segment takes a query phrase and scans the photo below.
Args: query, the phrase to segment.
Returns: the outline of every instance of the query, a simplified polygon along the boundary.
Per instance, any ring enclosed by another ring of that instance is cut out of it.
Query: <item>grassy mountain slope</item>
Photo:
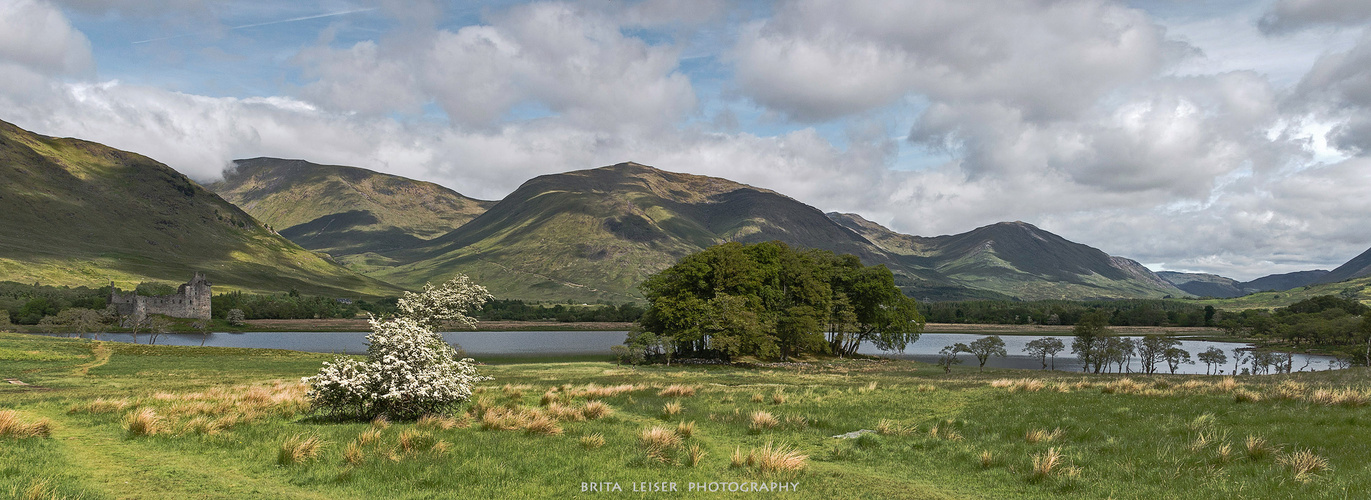
[[[1272,291],[1286,290],[1322,282],[1323,277],[1331,272],[1323,269],[1270,275],[1243,283],[1243,288],[1249,292]]]
[[[1024,222],[1005,222],[982,227],[966,233],[933,237],[922,237],[899,234],[854,214],[829,213],[832,220],[862,235],[892,257],[906,273],[921,273],[926,279],[1022,299],[1069,299],[1183,296],[1183,292],[1132,260],[1110,256],[1100,250],[1073,242]]]
[[[854,233],[832,224],[820,211],[777,193],[717,178],[669,172],[633,163],[626,163],[596,169],[541,176],[531,180],[466,225],[400,257],[411,262],[375,275],[410,287],[430,276],[466,272],[501,296],[542,299],[591,299],[628,300],[636,297],[635,287],[647,276],[675,263],[679,258],[709,246],[728,241],[754,242],[777,239],[799,246],[829,249],[875,259],[870,244]]]
[[[1350,260],[1319,278],[1318,283],[1334,283],[1367,276],[1371,276],[1371,249],[1368,250]]]
[[[1302,300],[1324,295],[1334,295],[1354,298],[1371,306],[1371,275],[1338,282],[1313,284],[1280,291],[1266,291],[1254,293],[1240,297],[1224,299],[1208,299],[1199,302],[1212,305],[1217,308],[1230,310],[1253,309],[1266,309],[1286,306]]]
[[[281,291],[294,288],[303,292],[338,295],[371,295],[399,293],[395,287],[357,274],[324,259],[265,228],[251,216],[168,167],[143,156],[76,139],[57,139],[31,133],[0,121],[0,235],[0,280],[63,285],[99,285],[113,281],[126,289],[145,279],[177,283],[187,281],[195,271],[205,271],[217,287],[261,291]]]
[[[314,164],[305,161],[270,158],[237,160],[234,168],[225,173],[224,180],[206,186],[262,221],[280,230],[280,234],[308,249],[326,252],[357,270],[364,272],[394,263],[385,256],[396,250],[414,248],[435,237],[448,233],[483,212],[495,203],[469,198],[439,185],[353,167]]]

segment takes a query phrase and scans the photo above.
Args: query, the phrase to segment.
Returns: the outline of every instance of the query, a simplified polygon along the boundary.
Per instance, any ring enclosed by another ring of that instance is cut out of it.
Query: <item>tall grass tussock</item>
[[[46,419],[40,419],[33,421],[25,421],[16,410],[0,410],[0,438],[24,439],[29,438],[45,438],[50,437],[52,426],[50,421]]]

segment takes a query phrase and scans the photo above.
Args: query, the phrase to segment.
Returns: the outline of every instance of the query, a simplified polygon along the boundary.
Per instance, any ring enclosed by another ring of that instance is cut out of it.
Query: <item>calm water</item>
[[[598,354],[608,354],[610,347],[624,342],[627,331],[493,331],[489,332],[448,332],[443,334],[445,340],[465,350],[468,355],[478,359],[483,356],[552,356]],[[206,346],[286,349],[310,352],[360,354],[366,351],[366,332],[249,332],[245,333],[211,333],[203,340]],[[983,335],[971,334],[925,333],[903,352],[883,352],[866,343],[859,349],[859,353],[936,363],[938,350],[958,342],[968,343]],[[1040,369],[1038,360],[1022,354],[1025,344],[1039,336],[1002,336],[1009,356],[991,358],[986,367]],[[1233,371],[1232,350],[1251,347],[1247,344],[1227,342],[1182,341],[1181,347],[1194,356],[1212,346],[1222,349],[1229,357],[1228,363],[1221,368],[1226,374]],[[1293,365],[1296,371],[1328,370],[1333,357],[1297,354]],[[1069,347],[1055,358],[1055,367],[1059,370],[1080,370],[1080,363],[1068,352],[1072,336],[1055,336]],[[202,336],[198,334],[167,334],[159,337],[158,345],[201,345]],[[1181,365],[1177,373],[1205,373],[1205,365],[1195,360],[1197,364]],[[102,334],[100,339],[127,342],[134,340],[130,334]],[[977,362],[972,354],[959,354],[964,366],[975,366]],[[1135,359],[1130,367],[1133,372],[1141,372],[1141,364]],[[1158,364],[1159,373],[1169,371],[1164,364]],[[147,343],[146,334],[139,336],[139,343]]]

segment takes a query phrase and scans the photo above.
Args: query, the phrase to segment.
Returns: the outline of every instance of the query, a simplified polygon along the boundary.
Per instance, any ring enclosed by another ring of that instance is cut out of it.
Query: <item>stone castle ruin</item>
[[[115,307],[119,314],[135,322],[143,321],[150,314],[159,314],[172,317],[208,320],[211,314],[211,284],[202,273],[197,272],[189,282],[180,285],[176,294],[156,297],[140,296],[135,292],[122,293],[116,288],[112,290],[109,304]]]

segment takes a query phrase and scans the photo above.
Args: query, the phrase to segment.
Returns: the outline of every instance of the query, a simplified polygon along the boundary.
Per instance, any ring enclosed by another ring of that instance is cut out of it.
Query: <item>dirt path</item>
[[[104,365],[108,363],[112,354],[112,349],[104,342],[96,341],[92,349],[92,354],[95,356],[91,362],[83,364],[77,366],[73,373],[74,376],[83,377],[87,376],[90,369]]]

